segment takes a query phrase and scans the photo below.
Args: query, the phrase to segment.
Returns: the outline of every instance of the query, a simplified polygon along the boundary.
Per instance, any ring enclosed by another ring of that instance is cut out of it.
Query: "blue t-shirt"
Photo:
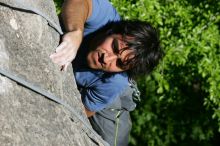
[[[117,73],[109,73],[102,71],[98,70],[94,70],[84,66],[84,64],[82,64],[86,62],[85,54],[87,54],[89,49],[88,50],[88,45],[86,41],[83,41],[80,48],[75,60],[73,65],[76,82],[78,87],[81,91],[82,101],[85,107],[89,110],[94,112],[99,111],[103,109],[112,103],[115,99],[119,97],[121,93],[125,90],[128,85],[128,77],[125,72]],[[105,0],[92,0],[92,14],[88,19],[85,24],[84,33],[84,38],[91,33],[94,32],[108,23],[114,21],[119,21],[120,17],[113,6],[111,5],[109,1]]]
[[[93,70],[87,69],[83,69],[75,72],[75,76],[78,87],[81,89],[82,101],[84,105],[88,110],[93,111],[99,111],[110,105],[115,99],[119,97],[126,88],[128,85],[128,81],[127,74],[123,72],[121,73],[106,73],[102,71]]]

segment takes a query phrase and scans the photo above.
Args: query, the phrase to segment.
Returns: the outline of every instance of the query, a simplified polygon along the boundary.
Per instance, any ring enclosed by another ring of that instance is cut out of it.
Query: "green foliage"
[[[156,70],[149,76],[143,76],[138,79],[138,84],[142,94],[142,101],[138,104],[138,108],[132,113],[133,128],[130,142],[130,146],[174,146],[178,145],[183,146],[217,146],[220,142],[220,61],[220,35],[219,31],[220,25],[220,0],[205,0],[201,1],[197,0],[110,0],[124,19],[138,19],[150,22],[160,30],[161,40],[162,46],[166,53],[165,57]],[[59,13],[62,0],[55,0],[57,8],[57,13]]]
[[[56,8],[57,15],[58,14],[60,14],[61,10],[62,2],[63,4],[64,0],[54,0]]]
[[[190,145],[198,145],[202,146],[217,145],[217,138],[219,138],[220,116],[220,47],[220,36],[219,32],[220,18],[220,2],[216,0],[201,1],[191,0],[115,0],[111,0],[121,15],[125,19],[138,19],[150,22],[159,28],[161,36],[161,42],[166,54],[158,69],[150,76],[140,77],[138,83],[142,93],[142,100],[137,109],[132,113],[133,121],[133,129],[131,139],[131,145],[146,146],[146,145],[153,146]]]

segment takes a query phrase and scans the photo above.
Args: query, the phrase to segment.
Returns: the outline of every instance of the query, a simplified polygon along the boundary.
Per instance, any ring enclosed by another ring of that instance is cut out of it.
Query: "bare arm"
[[[51,55],[50,57],[54,63],[55,63],[61,66],[61,70],[66,70],[68,66],[74,59],[76,55],[82,41],[83,36],[84,24],[87,19],[91,14],[90,14],[92,10],[92,1],[90,0],[65,0],[65,1],[62,8],[62,18],[66,31],[67,32],[63,35],[61,44],[56,48],[56,52]]]
[[[66,31],[69,32],[77,30],[81,30],[83,33],[84,27],[85,22],[87,19],[91,14],[92,7],[92,3],[91,0],[65,0],[65,1],[62,8],[62,14],[61,14]]]

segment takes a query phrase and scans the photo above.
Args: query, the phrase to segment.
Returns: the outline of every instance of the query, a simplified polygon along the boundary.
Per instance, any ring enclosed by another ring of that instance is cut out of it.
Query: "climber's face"
[[[89,52],[87,58],[87,62],[90,68],[101,70],[108,72],[120,72],[125,71],[130,69],[129,63],[128,65],[127,62],[134,57],[134,52],[126,46],[126,44],[123,40],[121,35],[114,35],[114,34],[105,38]]]

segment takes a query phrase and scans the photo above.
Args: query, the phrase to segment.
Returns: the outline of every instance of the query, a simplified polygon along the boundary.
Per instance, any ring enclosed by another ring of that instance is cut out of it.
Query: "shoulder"
[[[117,11],[116,10],[108,0],[92,0],[92,8],[91,13],[85,24],[84,36],[93,32],[97,30],[105,25],[109,22],[115,21],[119,21],[120,19],[120,17]]]
[[[80,84],[81,86],[88,87],[96,88],[105,90],[105,88],[109,88],[110,87],[115,90],[119,90],[125,86],[129,84],[128,77],[127,73],[124,72],[120,73],[107,73],[102,71],[89,69],[85,69],[81,68],[74,71],[74,73],[76,80],[77,84]]]
[[[105,83],[111,83],[116,85],[117,86],[123,86],[128,84],[128,77],[127,73],[123,72],[121,73],[109,73],[109,74],[107,73],[102,76],[104,84]]]
[[[98,79],[99,81],[104,73],[102,72],[104,71],[98,71],[87,68],[75,68],[74,72],[75,78],[77,85],[85,88],[96,86],[95,85],[97,81],[98,83]]]
[[[92,0],[91,4],[91,8],[92,8],[90,17],[87,20],[87,22],[91,21],[94,18],[99,16],[99,17],[104,15],[106,12],[106,14],[110,14],[114,16],[114,15],[118,14],[116,10],[111,3],[107,0]],[[102,13],[99,13],[100,12]]]

